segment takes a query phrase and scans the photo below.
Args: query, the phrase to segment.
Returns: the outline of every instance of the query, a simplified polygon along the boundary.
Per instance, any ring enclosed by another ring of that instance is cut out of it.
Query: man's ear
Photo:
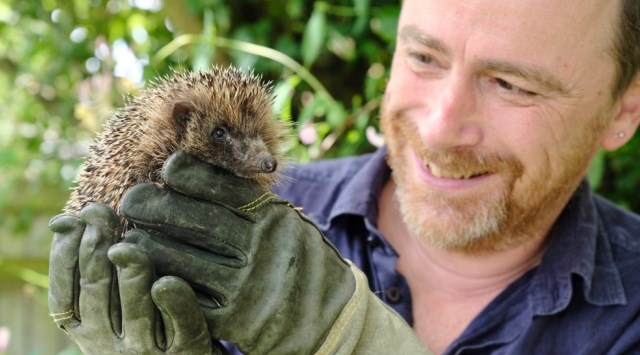
[[[615,115],[605,130],[605,134],[602,139],[601,146],[605,149],[610,151],[615,150],[627,143],[632,138],[640,123],[640,75],[637,75],[627,90],[623,94],[618,103]]]
[[[172,114],[172,123],[176,129],[176,131],[180,133],[184,133],[187,127],[189,121],[195,109],[193,103],[186,101],[177,101],[173,103]]]

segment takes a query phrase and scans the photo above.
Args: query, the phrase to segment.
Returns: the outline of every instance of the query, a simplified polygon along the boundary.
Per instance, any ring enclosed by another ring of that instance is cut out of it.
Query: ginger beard
[[[470,149],[436,152],[426,149],[414,123],[400,113],[385,112],[383,107],[381,125],[388,147],[388,160],[396,186],[395,197],[404,222],[413,236],[423,239],[435,247],[470,254],[500,251],[520,244],[541,233],[546,234],[549,225],[558,215],[584,176],[599,141],[603,119],[594,119],[592,124],[576,133],[567,145],[558,162],[552,166],[548,155],[544,166],[525,175],[525,165],[514,156],[475,152]],[[417,180],[415,169],[424,168],[429,169],[428,162],[432,162],[442,170],[453,176],[473,176],[487,174],[497,174],[503,178],[498,189],[494,183],[490,188],[472,192],[461,197],[434,190]]]

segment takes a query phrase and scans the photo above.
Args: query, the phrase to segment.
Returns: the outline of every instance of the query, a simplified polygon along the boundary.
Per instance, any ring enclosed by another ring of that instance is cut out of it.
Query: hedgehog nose
[[[265,159],[264,159],[261,164],[261,168],[264,173],[271,173],[275,171],[277,167],[277,161],[273,157],[269,157]]]

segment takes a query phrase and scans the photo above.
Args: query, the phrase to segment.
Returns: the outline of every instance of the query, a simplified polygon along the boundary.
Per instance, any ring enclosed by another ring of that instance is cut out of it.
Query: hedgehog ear
[[[191,115],[195,109],[194,105],[190,102],[186,101],[176,101],[173,106],[172,113],[172,121],[178,132],[185,132],[186,128]]]

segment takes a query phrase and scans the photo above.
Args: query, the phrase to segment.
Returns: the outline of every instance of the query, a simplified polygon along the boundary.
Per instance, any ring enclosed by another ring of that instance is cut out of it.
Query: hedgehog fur
[[[266,83],[258,76],[233,67],[224,68],[214,67],[208,70],[197,72],[176,72],[158,80],[136,97],[128,99],[124,107],[115,112],[105,124],[102,132],[90,148],[89,153],[76,178],[76,185],[64,209],[66,214],[76,214],[90,202],[99,202],[114,208],[119,215],[119,203],[122,196],[129,188],[138,183],[149,182],[162,185],[161,172],[163,164],[172,153],[180,150],[241,177],[253,179],[266,188],[270,187],[278,178],[281,167],[283,144],[287,129],[286,124],[274,118],[272,112],[273,99],[270,85]]]

